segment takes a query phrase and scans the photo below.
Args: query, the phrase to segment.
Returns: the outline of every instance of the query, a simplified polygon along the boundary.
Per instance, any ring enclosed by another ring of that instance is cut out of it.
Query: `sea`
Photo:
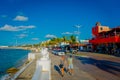
[[[30,51],[29,50],[17,49],[0,49],[0,78],[6,74],[7,69],[11,68],[12,67],[18,68],[19,67],[23,65],[23,64],[27,59],[28,54]]]

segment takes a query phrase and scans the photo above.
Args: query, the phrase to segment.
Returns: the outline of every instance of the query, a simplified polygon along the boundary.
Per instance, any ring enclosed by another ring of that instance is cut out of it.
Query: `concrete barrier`
[[[28,60],[30,61],[35,59],[35,53],[29,53],[28,56]]]
[[[32,78],[32,80],[51,80],[51,69],[50,64],[51,66],[51,60],[38,60],[36,65],[36,69],[34,74]]]
[[[48,48],[42,48],[40,54],[41,57],[38,61],[37,59],[36,66],[36,70],[32,79],[33,80],[51,80],[51,60],[49,59],[49,55]]]

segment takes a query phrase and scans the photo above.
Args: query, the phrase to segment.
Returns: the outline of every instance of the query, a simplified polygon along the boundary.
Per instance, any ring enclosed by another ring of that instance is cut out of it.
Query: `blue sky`
[[[51,37],[61,37],[65,35],[70,37],[71,33],[76,35],[78,35],[74,33],[78,30],[78,28],[74,26],[80,26],[79,30],[80,32],[79,38],[82,39],[90,39],[92,35],[91,30],[97,21],[101,22],[102,25],[108,26],[112,28],[120,25],[120,1],[118,0],[0,0],[0,45],[15,45],[16,39],[18,43],[18,45],[23,44],[29,44],[38,43],[42,41],[46,40]]]

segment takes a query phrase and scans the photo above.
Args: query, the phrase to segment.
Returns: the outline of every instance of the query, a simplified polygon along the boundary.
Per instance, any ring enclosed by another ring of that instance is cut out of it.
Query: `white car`
[[[56,54],[59,55],[65,55],[65,52],[61,50],[58,50]]]

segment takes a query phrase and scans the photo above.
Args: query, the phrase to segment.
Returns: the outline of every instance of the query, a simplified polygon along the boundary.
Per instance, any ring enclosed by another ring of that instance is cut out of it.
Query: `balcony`
[[[119,35],[115,35],[115,36],[101,37],[100,37],[89,40],[89,42],[95,44],[108,43],[120,43],[120,36]]]

